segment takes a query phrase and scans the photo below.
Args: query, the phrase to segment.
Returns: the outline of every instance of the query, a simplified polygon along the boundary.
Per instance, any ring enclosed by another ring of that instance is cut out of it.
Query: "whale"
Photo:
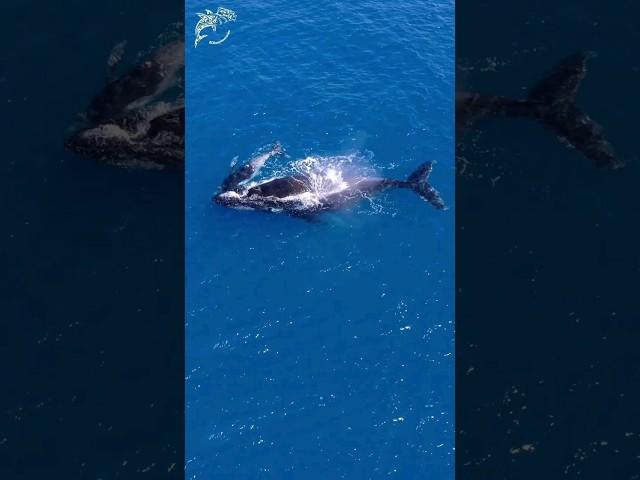
[[[587,62],[596,56],[593,52],[586,51],[576,53],[566,57],[553,67],[549,74],[533,86],[526,98],[520,99],[462,91],[456,92],[456,125],[460,130],[469,127],[481,120],[500,118],[519,118],[537,121],[557,136],[562,143],[577,150],[597,167],[615,169],[624,166],[624,162],[616,156],[612,147],[604,135],[602,127],[577,106],[576,98],[587,71]]]
[[[426,162],[421,165],[406,179],[394,179],[379,177],[357,176],[337,180],[331,177],[323,188],[318,189],[316,179],[309,175],[301,174],[271,178],[256,182],[251,182],[268,159],[283,154],[280,145],[276,144],[273,149],[256,157],[225,178],[218,192],[212,198],[213,202],[223,207],[275,213],[284,213],[298,217],[310,218],[322,212],[340,210],[355,204],[364,198],[373,196],[391,189],[409,189],[438,210],[446,210],[446,205],[440,194],[428,181],[433,168],[433,162]]]

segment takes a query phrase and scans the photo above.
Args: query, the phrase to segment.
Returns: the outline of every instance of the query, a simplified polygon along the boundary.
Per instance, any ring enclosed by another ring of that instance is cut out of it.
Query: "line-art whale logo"
[[[199,20],[196,25],[195,30],[195,48],[205,38],[209,35],[200,33],[204,30],[210,28],[214,31],[216,31],[218,26],[228,22],[235,22],[237,17],[234,11],[220,6],[215,13],[210,10],[206,9],[204,13],[197,13]],[[209,40],[209,45],[215,45],[223,43],[227,39],[230,34],[230,30],[227,31],[223,38],[219,40]]]

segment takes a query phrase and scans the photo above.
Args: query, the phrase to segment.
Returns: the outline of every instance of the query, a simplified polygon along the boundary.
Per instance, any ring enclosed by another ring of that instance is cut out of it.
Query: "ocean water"
[[[454,121],[453,1],[388,3],[370,0],[362,2],[230,2],[221,6],[234,10],[238,18],[211,35],[231,34],[223,44],[193,46],[196,14],[218,6],[198,1],[186,4],[187,113],[186,222],[186,467],[189,479],[384,478],[452,478],[454,458]],[[410,191],[393,191],[342,212],[323,215],[318,223],[280,215],[222,209],[210,201],[234,160],[245,161],[279,140],[289,156],[264,167],[269,171],[285,170],[291,162],[313,156],[323,162],[363,170],[403,179],[425,160],[437,161],[430,182],[441,192],[450,209],[438,212]]]

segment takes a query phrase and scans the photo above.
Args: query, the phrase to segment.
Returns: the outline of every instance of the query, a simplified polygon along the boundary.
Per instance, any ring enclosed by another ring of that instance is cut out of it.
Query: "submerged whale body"
[[[326,211],[338,210],[352,205],[362,199],[393,188],[410,189],[439,210],[446,209],[445,204],[438,191],[427,182],[432,169],[432,162],[424,163],[405,180],[371,177],[356,177],[344,179],[334,171],[323,177],[301,174],[273,178],[259,182],[249,183],[268,159],[281,153],[281,148],[277,145],[269,152],[258,156],[238,170],[233,172],[223,181],[220,192],[213,196],[212,200],[219,205],[230,208],[255,210],[276,213],[283,212],[294,216],[307,217]]]
[[[587,61],[595,55],[591,52],[581,52],[567,57],[552,69],[551,73],[535,85],[525,99],[515,99],[501,96],[485,95],[476,93],[460,92],[456,93],[456,122],[458,127],[466,127],[481,119],[502,117],[531,119],[537,121],[556,134],[563,143],[579,151],[597,167],[614,168],[622,167],[624,163],[615,156],[613,149],[605,137],[600,126],[576,105],[576,96],[586,73]]]

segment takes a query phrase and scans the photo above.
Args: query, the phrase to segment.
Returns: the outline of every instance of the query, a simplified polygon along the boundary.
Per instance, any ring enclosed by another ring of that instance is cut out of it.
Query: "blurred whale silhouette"
[[[457,92],[456,97],[456,123],[458,127],[467,127],[482,119],[502,117],[531,119],[539,122],[556,134],[563,143],[578,150],[598,167],[611,168],[623,167],[624,163],[615,156],[613,149],[605,137],[600,126],[576,105],[576,96],[586,73],[587,60],[595,56],[592,52],[580,52],[567,57],[554,67],[550,73],[533,87],[526,99],[515,99],[506,97],[465,92]]]
[[[131,167],[136,166],[182,166],[184,162],[184,119],[183,84],[175,81],[176,74],[184,67],[183,41],[182,36],[157,48],[146,58],[118,77],[112,74],[122,59],[125,42],[118,43],[109,56],[110,80],[102,91],[93,98],[84,115],[85,124],[75,129],[65,140],[65,146],[71,151],[108,163]],[[619,168],[625,164],[617,157],[598,124],[576,105],[576,96],[586,73],[587,61],[595,55],[591,52],[580,52],[567,57],[554,67],[550,73],[533,87],[526,98],[520,99],[460,91],[456,92],[455,105],[456,123],[458,127],[468,127],[483,119],[500,118],[523,118],[537,121],[556,134],[563,143],[578,150],[598,167]],[[177,98],[168,102],[157,99],[173,86],[178,92]]]
[[[121,42],[115,46],[108,58],[108,81],[104,88],[92,99],[82,116],[82,122],[67,135],[64,141],[66,149],[84,156],[106,163],[128,167],[159,168],[184,165],[184,131],[185,127],[183,89],[181,78],[184,68],[184,42],[180,34],[162,43],[119,76],[114,73],[123,59],[125,42]]]

